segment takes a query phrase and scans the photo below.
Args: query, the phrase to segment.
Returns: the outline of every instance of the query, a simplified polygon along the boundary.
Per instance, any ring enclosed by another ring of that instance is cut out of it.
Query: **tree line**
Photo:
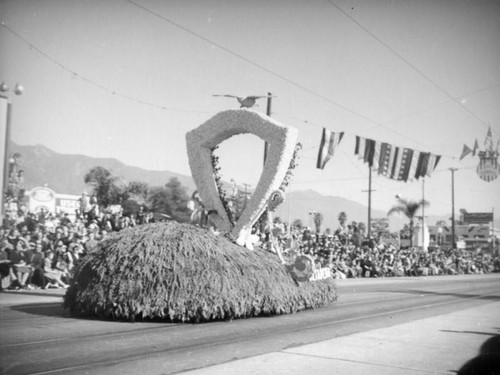
[[[142,206],[144,210],[158,214],[168,215],[171,219],[181,222],[189,222],[191,214],[188,203],[191,198],[186,189],[176,177],[172,177],[164,186],[150,186],[146,183],[141,181],[132,181],[127,183],[121,178],[114,175],[104,167],[97,166],[90,169],[84,176],[84,182],[91,186],[100,206],[105,207],[116,205],[122,206],[124,215],[128,216],[135,215]],[[409,219],[409,225],[405,225],[400,235],[407,237],[412,241],[414,229],[414,220],[417,216],[417,212],[423,207],[430,203],[424,200],[416,201],[410,200],[397,196],[397,203],[389,210],[388,215],[397,214],[402,214]],[[316,232],[320,234],[323,221],[322,212],[311,212]],[[247,192],[238,195],[239,199],[232,203],[238,211],[245,208],[248,197]],[[351,222],[350,226],[355,228],[363,236],[366,232],[366,225],[361,222]],[[338,214],[340,227],[345,227],[347,223],[347,215],[344,211]],[[295,219],[291,225],[299,229],[304,227],[300,219]],[[275,217],[274,222],[281,222],[280,217]],[[330,229],[326,228],[325,233],[330,234]]]
[[[92,187],[94,193],[100,207],[108,207],[114,205],[120,205],[123,209],[123,215],[128,216],[134,215],[139,211],[142,206],[144,210],[155,213],[167,215],[172,219],[181,222],[189,222],[191,213],[187,204],[190,199],[186,189],[176,177],[171,177],[164,186],[150,186],[146,183],[141,181],[132,181],[127,183],[121,178],[112,174],[109,170],[101,166],[97,166],[90,169],[84,176],[84,182]]]

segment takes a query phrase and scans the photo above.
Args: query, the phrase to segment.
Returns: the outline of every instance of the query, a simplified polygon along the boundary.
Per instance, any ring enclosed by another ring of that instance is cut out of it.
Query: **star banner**
[[[374,140],[356,136],[355,154],[357,155],[375,171],[393,180],[408,181],[408,179],[418,178],[431,175],[439,162],[441,156],[439,155],[417,151],[410,148],[406,148],[395,146],[385,142],[379,142]]]

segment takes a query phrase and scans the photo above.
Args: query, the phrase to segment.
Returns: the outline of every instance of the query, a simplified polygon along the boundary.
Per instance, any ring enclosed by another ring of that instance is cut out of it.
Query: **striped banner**
[[[333,157],[335,148],[339,144],[343,137],[344,132],[336,133],[329,131],[325,128],[323,128],[322,136],[320,144],[316,167],[319,169],[323,169],[328,161]]]

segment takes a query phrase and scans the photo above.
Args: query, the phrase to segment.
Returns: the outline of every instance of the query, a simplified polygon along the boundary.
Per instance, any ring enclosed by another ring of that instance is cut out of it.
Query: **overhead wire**
[[[156,108],[163,110],[173,111],[185,113],[217,113],[214,111],[204,111],[183,109],[171,107],[159,104],[155,104],[112,89],[82,74],[75,71],[51,56],[40,48],[36,46],[3,22],[1,25],[9,32],[27,45],[30,49],[34,50],[42,56],[65,71],[71,74],[72,77],[75,77],[112,95],[118,96],[127,100],[135,102],[139,104]]]
[[[395,50],[356,19],[336,4],[331,0],[326,0],[330,5],[336,9],[341,13],[348,18],[360,28],[388,50],[402,61],[411,68],[429,83],[468,113],[479,121],[486,126],[488,127],[491,126],[478,116],[461,102],[453,96],[446,90],[438,84],[420,69],[418,68],[407,59]]]
[[[262,65],[239,54],[165,17],[131,0],[123,0],[143,10],[160,18],[165,21],[215,46],[228,53],[245,61],[250,64],[275,76],[313,95],[325,100],[334,105],[369,122],[387,129],[406,138],[411,139],[406,136],[353,110],[340,104],[284,76],[269,69]],[[116,91],[89,78],[71,69],[57,60],[29,41],[3,22],[2,25],[5,29],[28,45],[30,48],[35,50],[41,55],[64,70],[81,79],[107,92],[141,104],[150,106],[165,110],[169,110],[187,113],[215,113],[211,111],[201,111],[185,110],[177,108],[173,108],[148,102]],[[330,1],[329,3],[343,13],[380,43],[383,45],[422,75],[425,79],[433,81],[402,56],[393,50],[385,43],[367,29],[356,20]],[[451,100],[465,108],[460,102],[435,83],[431,82],[435,86],[445,93]],[[320,125],[307,120],[301,120],[307,124]],[[455,159],[455,157],[443,155],[447,157]],[[397,121],[392,119],[390,122]],[[294,116],[284,115],[290,117]]]
[[[309,88],[287,77],[268,68],[263,65],[228,48],[223,45],[212,40],[176,22],[133,0],[123,0],[164,21],[194,36],[199,39],[212,45],[224,51],[229,54],[250,64],[255,67],[268,73],[294,86],[339,108],[368,122],[383,128],[402,137],[410,140],[423,146],[426,146],[422,143],[410,138],[406,135],[395,130],[360,113]]]

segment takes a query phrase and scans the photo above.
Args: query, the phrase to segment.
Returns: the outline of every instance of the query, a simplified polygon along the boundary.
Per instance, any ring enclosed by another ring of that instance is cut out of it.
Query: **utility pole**
[[[495,228],[494,223],[494,207],[492,207],[492,228],[491,233],[492,253],[495,254],[496,244]]]
[[[272,94],[268,91],[267,104],[266,114],[269,118],[271,115],[271,106]],[[273,223],[272,222],[272,217],[271,212],[270,210],[266,208],[264,215],[266,215],[268,222],[269,227],[272,228]],[[264,167],[266,162],[269,145],[266,141],[264,147],[264,156],[263,161]]]
[[[272,97],[272,93],[268,92],[267,103],[266,115],[269,117],[271,116],[271,111]],[[269,146],[267,142],[265,142],[264,149],[264,165],[265,163],[267,158],[268,148]]]
[[[9,151],[10,139],[12,111],[11,91],[16,95],[22,95],[24,92],[24,87],[18,83],[17,83],[12,91],[4,81],[0,85],[0,130],[1,132],[5,126],[5,134],[0,135],[0,139],[5,135],[4,144],[4,152],[2,165],[3,171],[2,175],[0,178],[0,188],[2,189],[0,199],[0,225],[3,224],[5,199],[8,187],[9,175],[9,169],[10,149]]]
[[[452,173],[452,248],[455,249],[456,249],[455,233],[455,217],[454,198],[454,172],[458,169],[456,168],[450,168],[450,170]]]
[[[369,167],[369,186],[368,190],[362,190],[362,192],[368,192],[368,214],[367,235],[369,239],[371,236],[371,192],[377,190],[372,190],[372,169],[370,165]]]
[[[425,251],[425,229],[424,231],[425,225],[425,193],[424,195],[425,187],[425,177],[423,177],[422,180],[422,250]]]
[[[247,183],[243,183],[242,185],[243,185],[245,189],[244,193],[245,199],[245,206],[244,206],[246,209],[248,202],[248,187],[252,186],[251,185]]]

